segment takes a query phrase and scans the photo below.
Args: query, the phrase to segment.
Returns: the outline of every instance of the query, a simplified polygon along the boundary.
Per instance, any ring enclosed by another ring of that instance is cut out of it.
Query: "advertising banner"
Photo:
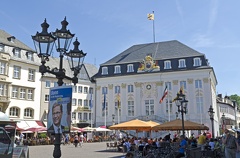
[[[48,133],[56,133],[54,134],[68,133],[70,132],[71,122],[71,112],[72,92],[72,86],[59,86],[61,87],[56,87],[50,88],[49,105],[48,109],[47,128]]]

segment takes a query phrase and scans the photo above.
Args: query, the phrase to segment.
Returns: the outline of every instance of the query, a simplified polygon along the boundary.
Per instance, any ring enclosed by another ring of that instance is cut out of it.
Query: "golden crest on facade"
[[[149,55],[147,55],[142,62],[141,61],[138,69],[138,72],[149,72],[157,70],[160,70],[160,68],[157,63],[157,62],[153,60],[153,58]]]

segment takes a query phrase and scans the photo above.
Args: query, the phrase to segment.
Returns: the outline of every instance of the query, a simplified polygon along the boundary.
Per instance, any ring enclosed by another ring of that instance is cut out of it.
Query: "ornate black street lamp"
[[[187,106],[188,100],[186,100],[185,96],[186,98],[185,94],[181,93],[183,92],[181,90],[178,94],[177,92],[177,96],[175,100],[176,105],[178,108],[178,113],[181,113],[182,119],[182,133],[184,136],[185,137],[184,121],[184,114],[186,114],[188,110],[187,111]]]
[[[71,42],[74,35],[68,30],[66,28],[68,24],[68,23],[65,16],[65,19],[61,22],[62,26],[61,30],[56,29],[56,31],[52,33],[48,33],[47,29],[48,29],[49,25],[46,21],[46,19],[45,18],[44,23],[41,24],[42,28],[42,32],[41,33],[37,32],[35,36],[32,36],[36,51],[38,53],[38,57],[41,58],[41,62],[42,64],[39,68],[39,72],[41,72],[43,76],[45,72],[55,75],[58,80],[58,85],[62,87],[63,81],[63,79],[66,79],[71,80],[74,85],[79,82],[77,76],[80,71],[83,62],[86,55],[87,54],[82,52],[84,51],[78,49],[79,44],[80,44],[77,40],[73,43],[74,45],[74,49],[67,52],[69,48]],[[50,69],[50,67],[45,65],[46,62],[49,61],[49,56],[51,56],[52,50],[55,43],[56,49],[56,51],[60,53],[59,54],[60,59],[59,68],[55,67],[55,68]],[[69,60],[69,64],[71,69],[74,73],[73,74],[74,77],[70,77],[66,75],[66,71],[63,67],[63,56],[67,56]]]
[[[223,134],[226,126],[225,123],[225,118],[226,120],[225,115],[223,112],[222,117],[222,126],[223,132]]]
[[[214,138],[214,115],[215,111],[214,113],[213,109],[211,104],[208,112],[208,114],[209,114],[212,126],[212,138]]]
[[[58,85],[61,86],[63,85],[63,79],[71,80],[74,85],[79,82],[78,81],[77,75],[78,75],[81,69],[86,53],[83,53],[83,51],[78,49],[79,44],[80,44],[77,40],[73,43],[74,45],[74,49],[67,52],[69,48],[71,42],[74,35],[68,30],[67,29],[68,22],[66,20],[66,16],[62,22],[61,21],[62,27],[60,30],[56,29],[56,31],[52,33],[48,33],[48,29],[49,25],[46,21],[46,18],[44,21],[41,25],[42,29],[42,32],[37,32],[35,36],[32,36],[32,37],[38,57],[41,58],[41,63],[42,63],[39,67],[39,72],[41,72],[43,76],[45,73],[49,73],[55,75],[58,80]],[[45,65],[46,62],[49,61],[49,55],[50,57],[55,43],[56,49],[56,51],[60,53],[59,54],[60,59],[59,68],[56,67],[51,69],[50,67]],[[55,134],[54,148],[53,155],[54,158],[60,158],[61,156],[61,151],[60,147],[61,143],[61,134],[57,133],[59,134]],[[66,55],[69,60],[69,64],[70,68],[73,72],[73,77],[70,77],[66,75],[66,71],[63,67],[63,59]]]

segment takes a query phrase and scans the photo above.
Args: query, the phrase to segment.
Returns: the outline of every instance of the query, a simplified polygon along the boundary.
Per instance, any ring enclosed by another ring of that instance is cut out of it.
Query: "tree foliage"
[[[231,94],[230,99],[236,101],[237,104],[240,109],[240,96],[239,96],[236,94],[233,95],[232,96]]]

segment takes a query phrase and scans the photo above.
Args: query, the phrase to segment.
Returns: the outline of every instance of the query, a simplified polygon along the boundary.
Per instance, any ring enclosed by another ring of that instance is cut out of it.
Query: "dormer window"
[[[33,54],[32,52],[27,52],[26,55],[28,60],[33,61],[34,61]]]
[[[194,58],[194,65],[192,66],[201,66],[201,59],[199,58]]]
[[[185,68],[186,66],[185,59],[180,59],[179,62],[179,68]]]
[[[171,61],[167,60],[169,61],[164,61],[164,69],[171,69]]]
[[[13,43],[14,43],[16,38],[13,36],[7,38],[8,40],[9,41]]]
[[[14,48],[13,51],[13,55],[16,57],[21,58],[20,49],[18,48]]]
[[[102,67],[102,75],[107,75],[108,73],[108,68],[106,67]]]
[[[133,64],[128,64],[127,67],[127,72],[134,72]]]
[[[0,44],[0,52],[4,52],[4,45],[2,44]]]
[[[115,65],[115,71],[114,72],[115,74],[120,73],[121,73],[121,68],[118,64],[116,67]]]

